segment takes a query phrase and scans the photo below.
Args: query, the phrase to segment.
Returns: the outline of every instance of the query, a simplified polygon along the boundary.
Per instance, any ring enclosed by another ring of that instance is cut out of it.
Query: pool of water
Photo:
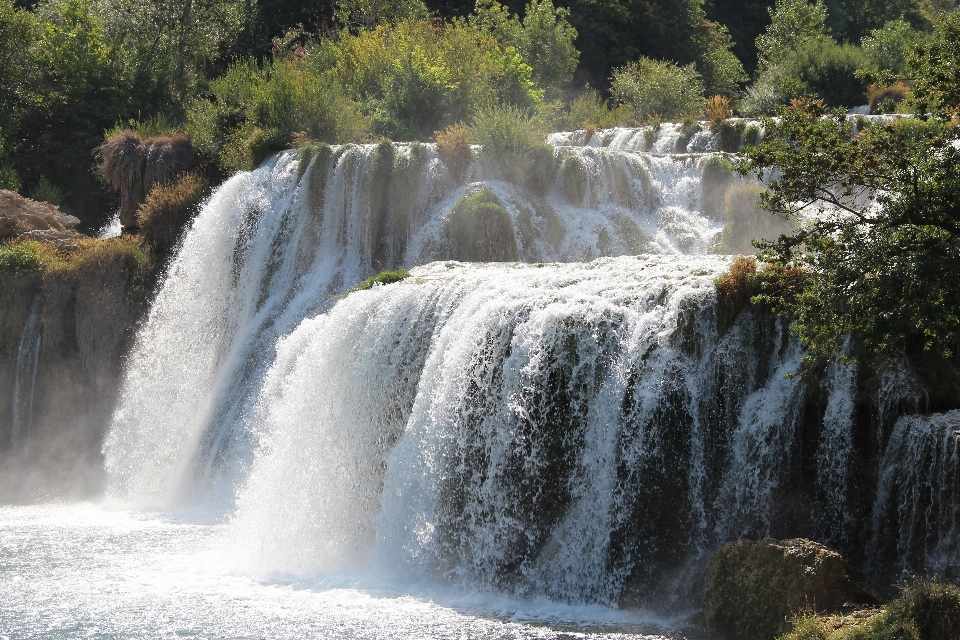
[[[364,571],[316,576],[256,576],[237,569],[227,546],[226,526],[194,513],[152,513],[113,509],[88,503],[0,507],[0,638],[128,638],[135,637],[282,638],[642,638],[648,640],[689,640],[707,637],[677,621],[659,619],[649,613],[512,598],[492,593],[463,593],[442,585],[413,585]]]

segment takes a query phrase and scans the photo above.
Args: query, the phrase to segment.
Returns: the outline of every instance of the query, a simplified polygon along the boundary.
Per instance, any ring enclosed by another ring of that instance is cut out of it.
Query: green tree
[[[26,106],[27,92],[34,79],[36,70],[29,53],[36,35],[36,24],[32,13],[15,7],[12,0],[0,0],[0,188],[19,190],[20,181],[12,162],[12,154],[15,150],[16,137],[22,112]]]
[[[877,367],[917,350],[932,350],[950,356],[960,357],[960,281],[955,274],[960,254],[960,130],[953,119],[960,109],[960,75],[955,56],[960,13],[942,21],[929,45],[921,49],[915,62],[918,99],[937,106],[936,116],[928,120],[910,119],[868,128],[854,136],[843,112],[827,112],[822,103],[800,100],[782,112],[780,120],[766,122],[769,134],[761,145],[747,150],[739,170],[768,179],[769,190],[760,201],[771,212],[792,218],[800,224],[799,232],[762,245],[761,259],[772,265],[761,279],[760,299],[792,319],[793,329],[809,349],[808,366],[832,357],[850,335],[853,339],[853,355]]]
[[[770,9],[771,22],[766,31],[757,38],[756,44],[760,69],[765,70],[781,62],[800,47],[812,40],[818,40],[828,37],[826,31],[827,9],[823,0],[816,0],[812,3],[807,0],[777,0],[775,7]]]
[[[507,7],[493,0],[478,0],[474,13],[469,19],[469,25],[491,34],[505,45],[515,47],[524,62],[531,67],[533,80],[537,87],[550,92],[552,97],[560,96],[560,88],[572,79],[579,55],[574,45],[578,32],[568,23],[569,9],[555,7],[551,0],[532,0],[526,5],[523,19],[510,13]]]
[[[899,78],[909,77],[910,73],[908,58],[913,49],[922,41],[924,36],[905,20],[894,20],[887,23],[882,27],[873,30],[860,41],[867,63],[868,70],[877,75],[884,75]]]

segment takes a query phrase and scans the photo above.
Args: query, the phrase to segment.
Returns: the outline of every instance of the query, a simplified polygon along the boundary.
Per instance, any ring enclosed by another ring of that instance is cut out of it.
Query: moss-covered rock
[[[805,539],[778,540],[766,539],[757,541],[742,540],[726,544],[711,558],[708,571],[704,608],[704,621],[709,628],[746,637],[767,640],[790,630],[792,617],[803,611],[830,613],[880,604],[880,598],[856,581],[848,564],[839,553],[821,544]]]
[[[456,203],[449,217],[450,232],[453,240],[466,260],[474,262],[518,261],[519,255],[512,219],[500,200],[491,191],[483,190],[465,196]]]
[[[755,239],[775,240],[782,234],[790,234],[796,231],[796,225],[793,221],[758,207],[758,200],[764,189],[758,184],[734,184],[726,189],[723,199],[723,219],[726,223],[713,248],[713,252],[734,255],[740,254],[749,255],[755,254],[757,250],[751,242]]]
[[[582,158],[572,155],[567,157],[563,160],[561,172],[564,196],[567,202],[572,205],[579,207],[583,206],[588,186],[588,175],[587,168]]]
[[[723,212],[723,202],[727,189],[733,184],[735,179],[734,168],[731,162],[721,155],[714,155],[707,158],[702,165],[702,176],[701,180],[702,190],[702,206],[706,215],[715,219],[720,219]]]

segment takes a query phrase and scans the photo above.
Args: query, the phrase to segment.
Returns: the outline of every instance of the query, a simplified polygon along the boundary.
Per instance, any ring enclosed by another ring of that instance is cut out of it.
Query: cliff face
[[[14,220],[13,239],[0,247],[0,500],[86,496],[98,488],[102,471],[101,444],[116,398],[122,360],[135,333],[135,326],[147,308],[152,272],[149,259],[134,241],[128,239],[92,240],[72,231],[72,219],[43,204],[0,193],[0,201],[13,205],[4,209],[5,218]],[[57,234],[63,238],[45,238]]]

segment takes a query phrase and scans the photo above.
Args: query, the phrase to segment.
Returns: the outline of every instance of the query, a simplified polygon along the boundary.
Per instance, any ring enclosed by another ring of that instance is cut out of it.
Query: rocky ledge
[[[59,249],[74,249],[77,241],[85,236],[75,230],[80,221],[78,218],[62,213],[57,206],[48,203],[31,200],[9,190],[0,190],[0,240],[15,237],[29,238],[54,245]]]

